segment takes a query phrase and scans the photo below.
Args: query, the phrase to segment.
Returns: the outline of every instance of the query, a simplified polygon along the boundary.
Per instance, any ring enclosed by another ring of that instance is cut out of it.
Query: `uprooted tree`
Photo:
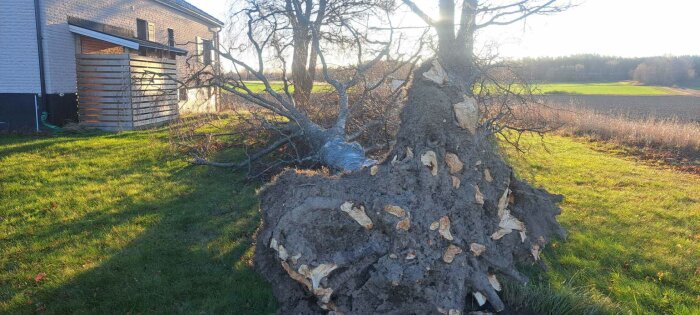
[[[335,175],[289,170],[276,177],[261,193],[262,225],[256,236],[255,267],[270,281],[283,313],[305,314],[329,311],[338,314],[418,314],[431,313],[456,314],[477,309],[488,302],[493,311],[502,311],[506,306],[498,294],[502,277],[521,282],[528,280],[515,269],[518,262],[535,262],[551,237],[565,235],[555,219],[559,212],[554,196],[520,181],[497,153],[491,135],[505,127],[498,123],[513,114],[507,107],[497,112],[485,110],[473,91],[483,74],[473,54],[474,34],[480,27],[517,22],[531,15],[557,12],[563,8],[552,1],[521,1],[496,5],[467,0],[457,4],[451,0],[439,0],[440,18],[432,19],[410,0],[404,0],[406,5],[436,31],[439,40],[436,58],[417,69],[412,80],[395,145],[385,162],[369,166],[363,163],[342,174]]]
[[[398,115],[398,103],[405,95],[405,88],[410,71],[419,59],[419,49],[408,55],[396,52],[402,41],[401,36],[395,36],[391,27],[374,31],[378,25],[390,25],[389,15],[394,6],[393,1],[379,0],[360,0],[351,2],[338,0],[274,0],[262,1],[245,0],[236,2],[236,9],[232,17],[232,43],[220,52],[221,58],[230,62],[233,70],[226,76],[209,75],[205,84],[215,85],[247,103],[238,119],[248,125],[251,137],[265,139],[268,143],[241,162],[216,162],[199,155],[194,156],[193,163],[229,167],[245,167],[271,156],[275,157],[281,165],[321,165],[337,170],[354,170],[371,165],[376,162],[366,157],[364,148],[355,141],[364,136],[385,132],[390,114]],[[323,92],[312,95],[315,80],[324,80]],[[201,80],[203,73],[198,73],[189,80]],[[333,59],[342,59],[342,65],[333,65]],[[392,80],[405,83],[392,87]],[[383,146],[388,148],[388,141],[384,141]],[[262,85],[262,93],[256,86]]]
[[[561,210],[554,204],[557,198],[516,178],[496,150],[493,135],[506,129],[524,130],[509,123],[517,120],[517,110],[510,105],[517,93],[489,77],[494,73],[474,55],[474,35],[482,27],[514,23],[532,15],[557,12],[567,7],[550,0],[495,1],[491,2],[438,0],[440,17],[432,18],[411,0],[402,1],[438,35],[437,56],[413,71],[407,99],[400,115],[400,128],[387,159],[379,163],[367,158],[362,147],[355,143],[346,126],[354,104],[361,104],[392,71],[384,72],[376,83],[366,76],[379,61],[390,56],[394,32],[389,21],[384,40],[368,35],[382,27],[368,27],[369,21],[396,9],[392,1],[271,0],[245,2],[245,8],[237,12],[246,19],[246,38],[256,57],[255,67],[237,58],[230,49],[221,55],[263,83],[266,95],[254,92],[240,76],[214,79],[213,83],[265,110],[251,113],[281,136],[245,162],[285,147],[304,147],[299,160],[314,160],[339,174],[294,170],[284,171],[261,191],[262,224],[256,235],[255,268],[271,283],[282,314],[309,314],[331,312],[338,314],[458,314],[486,306],[498,312],[507,306],[498,295],[503,277],[522,283],[528,280],[516,268],[516,263],[534,263],[551,237],[565,235],[555,218]],[[323,79],[332,86],[337,96],[333,122],[327,126],[314,122],[305,103],[313,102],[311,93],[290,91],[291,84],[305,90],[316,58],[321,62]],[[327,58],[329,49],[351,46],[356,50],[355,67],[331,73]],[[276,60],[282,73],[283,91],[276,90],[265,75],[264,60]],[[290,80],[286,79],[286,51],[292,47],[296,57],[305,59]],[[197,159],[195,163],[228,166],[240,166]],[[295,46],[295,41],[305,42],[309,49]],[[350,91],[360,95],[351,100]],[[302,33],[288,37],[289,31]]]

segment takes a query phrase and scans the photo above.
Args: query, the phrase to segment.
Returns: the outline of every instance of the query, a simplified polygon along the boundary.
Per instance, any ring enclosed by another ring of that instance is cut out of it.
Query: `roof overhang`
[[[89,37],[111,43],[133,49],[138,50],[140,46],[138,42],[132,41],[119,37],[108,34],[69,24],[69,31],[73,33]]]
[[[195,10],[175,4],[170,1],[158,0],[153,0],[164,5],[172,8],[182,12],[199,18],[207,22],[218,26],[223,28],[224,23],[213,17],[208,14],[204,14]]]
[[[154,42],[134,38],[132,39],[98,31],[76,25],[69,24],[69,31],[73,33],[89,37],[111,43],[136,50],[142,48],[149,48],[172,52],[178,55],[187,55],[187,51],[179,48],[168,46]]]
[[[187,51],[179,48],[168,46],[161,44],[153,42],[148,41],[138,40],[140,47],[150,48],[159,50],[163,51],[172,52],[176,54],[177,55],[187,55]]]

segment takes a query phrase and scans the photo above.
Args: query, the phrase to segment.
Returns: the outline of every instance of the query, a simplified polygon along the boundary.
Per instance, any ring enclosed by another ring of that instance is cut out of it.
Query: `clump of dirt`
[[[513,172],[503,161],[490,141],[477,141],[467,118],[458,116],[470,112],[474,103],[447,80],[434,80],[436,63],[427,63],[418,70],[401,116],[401,124],[396,145],[386,162],[352,173],[332,176],[286,170],[261,191],[262,224],[256,236],[255,268],[271,283],[282,314],[312,314],[330,312],[337,314],[458,314],[487,307],[498,312],[506,307],[498,294],[501,278],[506,277],[523,283],[528,280],[515,269],[516,262],[535,263],[552,235],[564,236],[564,232],[554,218],[561,212],[554,202],[560,198],[530,186],[514,177]]]

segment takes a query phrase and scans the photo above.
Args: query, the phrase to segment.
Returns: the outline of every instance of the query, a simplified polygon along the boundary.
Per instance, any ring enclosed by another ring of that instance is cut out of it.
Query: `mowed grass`
[[[266,87],[262,81],[244,81],[246,87],[255,93],[264,93]],[[312,89],[312,93],[329,92],[335,91],[332,86],[324,82],[316,82]],[[284,84],[280,81],[270,81],[270,85],[272,89],[279,93],[284,93]],[[294,86],[290,85],[289,89],[290,93],[294,92]],[[240,90],[243,91],[243,89]]]
[[[524,143],[529,149],[525,155],[516,154],[512,148],[505,147],[518,175],[537,186],[541,186],[553,193],[565,195],[562,205],[563,213],[558,219],[569,232],[568,240],[547,247],[545,260],[550,267],[549,273],[540,274],[543,282],[557,288],[582,288],[593,296],[603,297],[636,314],[700,314],[700,177],[642,165],[635,161],[595,149],[601,147],[578,140],[556,136],[547,136],[542,143],[538,137],[526,137]]]
[[[628,95],[632,96],[639,95],[678,95],[682,94],[672,88],[657,86],[651,86],[639,85],[634,82],[628,81],[620,81],[622,82],[592,83],[550,83],[532,84],[534,94],[570,94],[593,95]]]
[[[239,174],[215,168],[192,167],[171,152],[163,131],[144,131],[127,133],[39,137],[0,137],[0,294],[0,313],[17,314],[160,314],[269,314],[276,310],[268,285],[250,267],[252,235],[259,221],[253,186],[244,184]],[[535,284],[565,293],[575,290],[604,303],[618,305],[635,313],[698,314],[700,307],[700,177],[645,166],[595,149],[589,143],[553,136],[546,138],[547,152],[534,137],[525,139],[533,148],[523,157],[509,153],[519,175],[566,197],[560,220],[569,232],[569,239],[546,248],[545,258],[550,268],[549,273],[529,272]],[[535,289],[528,296],[537,296],[537,292],[551,292]],[[36,275],[46,273],[44,278],[35,282]]]
[[[171,153],[164,132],[143,132],[49,137],[0,136],[0,313],[5,314],[253,314],[270,314],[276,307],[267,284],[250,268],[252,233],[259,222],[255,187],[244,184],[240,175],[220,169],[191,166]]]
[[[589,95],[624,95],[635,96],[658,95],[683,95],[680,92],[671,88],[659,86],[650,86],[640,85],[631,81],[623,81],[619,82],[589,83],[547,83],[531,84],[532,94],[566,94]],[[263,83],[259,81],[245,81],[248,88],[255,93],[261,93],[265,92],[265,87]],[[328,92],[334,92],[333,88],[329,84],[322,82],[316,82],[311,93]],[[282,92],[284,91],[282,82],[278,81],[273,81],[269,83],[276,92]],[[289,92],[293,92],[294,89],[292,85]]]

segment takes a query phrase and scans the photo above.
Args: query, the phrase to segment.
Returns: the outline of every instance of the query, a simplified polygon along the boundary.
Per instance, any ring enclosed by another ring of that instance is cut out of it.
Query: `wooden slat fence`
[[[153,58],[124,54],[81,54],[76,56],[77,64],[77,78],[79,109],[79,116],[81,124],[87,127],[111,131],[128,130],[146,128],[168,122],[178,118],[178,98],[176,81],[177,71],[175,60]]]

